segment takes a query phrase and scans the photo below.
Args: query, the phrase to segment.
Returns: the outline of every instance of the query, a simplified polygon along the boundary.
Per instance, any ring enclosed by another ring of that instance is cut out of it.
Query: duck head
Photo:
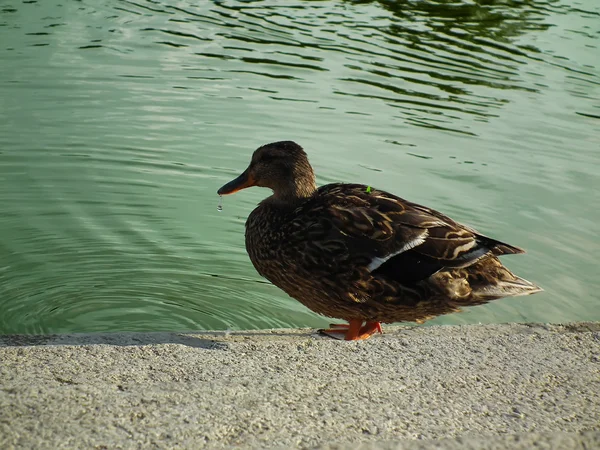
[[[291,141],[281,141],[260,146],[254,153],[248,168],[239,176],[223,186],[216,192],[220,195],[227,195],[252,186],[266,187],[271,189],[275,198],[283,200],[288,200],[307,197],[313,194],[316,189],[314,173],[306,154],[301,146]]]

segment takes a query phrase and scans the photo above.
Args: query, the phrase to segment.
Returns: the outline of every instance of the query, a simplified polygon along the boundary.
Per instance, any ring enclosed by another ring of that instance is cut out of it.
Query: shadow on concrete
[[[247,339],[266,338],[298,340],[309,339],[321,339],[330,340],[330,337],[320,335],[317,329],[305,329],[296,329],[232,331],[143,332],[88,333],[57,335],[0,335],[0,347],[35,346],[71,346],[94,345],[137,346],[167,344],[177,344],[200,349],[221,350],[227,349],[230,343],[243,341]],[[529,323],[525,324],[498,324],[463,326],[436,326],[432,327],[412,326],[389,326],[385,328],[383,337],[405,337],[410,334],[416,334],[443,332],[445,336],[462,335],[484,329],[490,334],[494,328],[496,333],[527,334],[545,332],[560,333],[600,332],[600,322],[582,322],[578,323],[554,324]]]
[[[211,349],[223,349],[228,346],[224,343],[204,338],[196,337],[180,333],[164,332],[151,332],[147,333],[133,332],[120,332],[118,333],[100,333],[57,335],[8,335],[0,336],[0,347],[27,346],[72,346],[95,345],[134,346],[138,346],[164,344],[178,344],[196,348]]]
[[[316,330],[301,330],[293,329],[288,332],[284,330],[270,331],[238,331],[234,332],[214,331],[176,332],[126,332],[104,333],[90,333],[55,335],[0,335],[0,347],[37,346],[72,346],[95,345],[136,346],[167,344],[175,344],[204,349],[221,350],[228,348],[227,338],[231,337],[237,340],[244,337],[270,336],[291,337],[308,337],[316,335]]]

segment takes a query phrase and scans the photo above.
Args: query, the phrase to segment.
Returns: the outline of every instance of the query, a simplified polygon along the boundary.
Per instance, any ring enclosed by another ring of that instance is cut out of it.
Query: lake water
[[[225,198],[219,214],[216,189],[244,170],[255,147],[277,140],[295,140],[306,148],[320,184],[339,181],[366,183],[439,210],[491,236],[525,248],[529,253],[503,259],[512,270],[546,289],[531,297],[504,299],[428,322],[438,324],[493,322],[557,322],[600,319],[599,273],[600,231],[600,2],[593,0],[252,1],[129,1],[5,0],[0,3],[0,333],[41,333],[146,330],[239,329],[327,325],[330,320],[317,316],[258,276],[244,251],[244,222],[249,212],[268,192],[257,187]]]

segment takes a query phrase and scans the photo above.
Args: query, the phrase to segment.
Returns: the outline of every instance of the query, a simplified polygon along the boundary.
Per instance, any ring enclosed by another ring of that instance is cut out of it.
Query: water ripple
[[[472,221],[532,250],[520,268],[534,268],[533,278],[551,292],[539,300],[481,308],[471,316],[473,321],[552,320],[545,312],[558,310],[576,294],[583,299],[570,304],[565,318],[589,320],[588,312],[598,286],[588,250],[598,242],[592,225],[598,221],[598,194],[590,188],[597,180],[600,109],[597,24],[600,8],[594,0],[583,0],[576,5],[560,0],[511,1],[401,0],[323,2],[112,0],[106,2],[8,1],[1,7],[0,26],[0,211],[0,332],[43,333],[73,331],[274,327],[325,323],[255,274],[243,249],[243,219],[265,192],[249,192],[226,201],[224,214],[216,212],[215,188],[241,171],[251,149],[270,140],[295,138],[309,148],[320,182],[365,180]]]

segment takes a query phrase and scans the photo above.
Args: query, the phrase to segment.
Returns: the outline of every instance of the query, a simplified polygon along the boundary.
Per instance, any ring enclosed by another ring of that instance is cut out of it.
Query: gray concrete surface
[[[155,448],[279,448],[362,449],[587,449],[600,448],[600,323],[583,323],[566,325],[492,325],[449,327],[385,328],[386,333],[362,342],[337,341],[315,335],[311,330],[279,330],[256,332],[138,333],[50,336],[0,336],[0,448],[72,449]]]

